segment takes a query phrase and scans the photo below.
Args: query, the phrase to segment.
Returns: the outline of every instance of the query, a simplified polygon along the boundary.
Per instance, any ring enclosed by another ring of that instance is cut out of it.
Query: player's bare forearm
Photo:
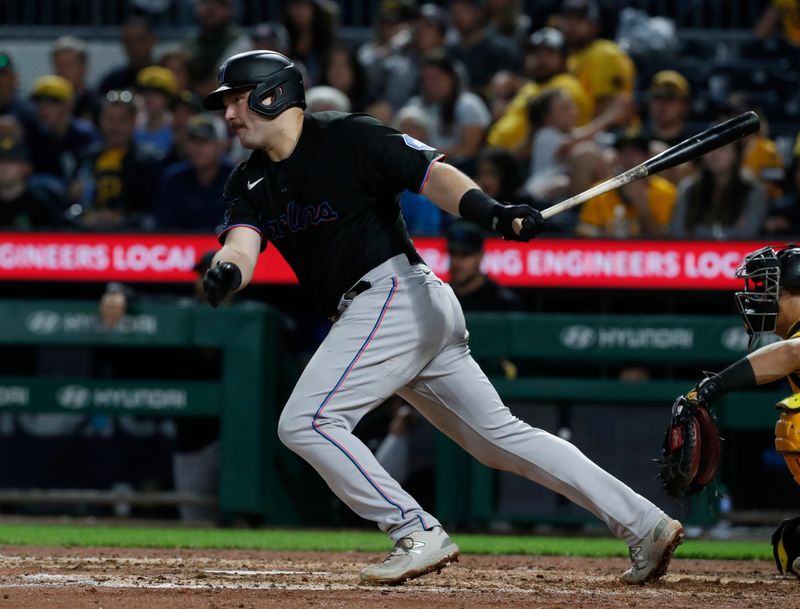
[[[229,231],[226,236],[224,246],[214,257],[212,265],[222,262],[229,262],[235,264],[240,270],[242,277],[242,281],[237,291],[245,287],[251,281],[261,246],[261,235],[254,230],[244,227],[235,227]]]
[[[800,339],[790,339],[763,346],[747,356],[753,368],[757,384],[765,384],[783,378],[800,369]]]
[[[459,203],[466,192],[472,189],[478,188],[477,184],[465,174],[451,165],[441,162],[436,162],[432,166],[427,180],[421,193],[443,210],[455,216],[459,216]]]

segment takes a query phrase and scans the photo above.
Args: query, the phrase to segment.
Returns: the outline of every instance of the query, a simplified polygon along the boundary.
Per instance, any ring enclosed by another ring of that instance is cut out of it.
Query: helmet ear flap
[[[248,98],[248,105],[251,110],[269,118],[276,116],[293,105],[305,109],[306,106],[302,78],[293,78],[294,74],[289,74],[286,79],[279,83],[271,82],[265,82],[258,85],[251,92]],[[262,102],[271,95],[275,97],[268,106]]]

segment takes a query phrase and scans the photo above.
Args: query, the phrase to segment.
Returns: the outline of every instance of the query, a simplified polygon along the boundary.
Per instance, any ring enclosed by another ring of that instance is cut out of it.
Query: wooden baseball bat
[[[710,128],[671,147],[641,164],[590,188],[583,192],[543,210],[541,215],[546,219],[582,203],[590,199],[650,175],[695,159],[706,153],[757,131],[760,126],[760,119],[755,112],[749,111]],[[522,227],[522,219],[515,219],[513,223],[514,230],[519,233]]]

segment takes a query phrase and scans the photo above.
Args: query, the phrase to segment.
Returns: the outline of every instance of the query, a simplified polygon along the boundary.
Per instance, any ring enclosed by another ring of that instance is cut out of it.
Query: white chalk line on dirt
[[[329,572],[319,571],[278,570],[231,570],[205,569],[204,573],[242,576],[257,575],[301,575],[324,576],[328,576],[333,575]]]
[[[63,588],[91,586],[96,588],[119,589],[220,590],[306,591],[370,590],[383,591],[387,588],[334,582],[315,583],[263,582],[254,582],[238,580],[216,580],[208,582],[182,581],[145,581],[142,576],[120,577],[96,577],[85,575],[69,575],[46,573],[37,573],[13,577],[0,578],[0,588],[31,588],[36,587]],[[700,590],[676,590],[669,587],[669,581],[665,581],[665,585],[646,587],[617,586],[610,588],[587,588],[581,592],[571,588],[558,587],[560,582],[537,581],[535,587],[527,588],[493,586],[490,591],[496,593],[528,595],[546,593],[552,595],[591,597],[595,600],[610,597],[687,597],[692,597],[701,604],[705,596],[709,601],[735,593],[740,600],[753,596],[748,592],[742,593],[741,589],[733,590],[717,587]],[[486,590],[455,586],[426,586],[418,582],[412,585],[390,588],[395,593],[416,594],[420,593],[451,594],[455,591],[481,592]],[[766,591],[760,586],[754,586],[753,593],[762,594]],[[753,583],[771,585],[783,581],[762,581]],[[614,579],[594,577],[595,580],[602,580],[607,584]],[[735,580],[739,584],[747,582]],[[155,578],[164,578],[161,574]]]

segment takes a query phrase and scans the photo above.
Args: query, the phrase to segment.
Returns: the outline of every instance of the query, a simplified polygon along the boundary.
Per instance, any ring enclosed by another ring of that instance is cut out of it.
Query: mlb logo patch
[[[406,134],[402,134],[402,137],[407,146],[422,151],[433,151],[434,149],[426,144]]]

